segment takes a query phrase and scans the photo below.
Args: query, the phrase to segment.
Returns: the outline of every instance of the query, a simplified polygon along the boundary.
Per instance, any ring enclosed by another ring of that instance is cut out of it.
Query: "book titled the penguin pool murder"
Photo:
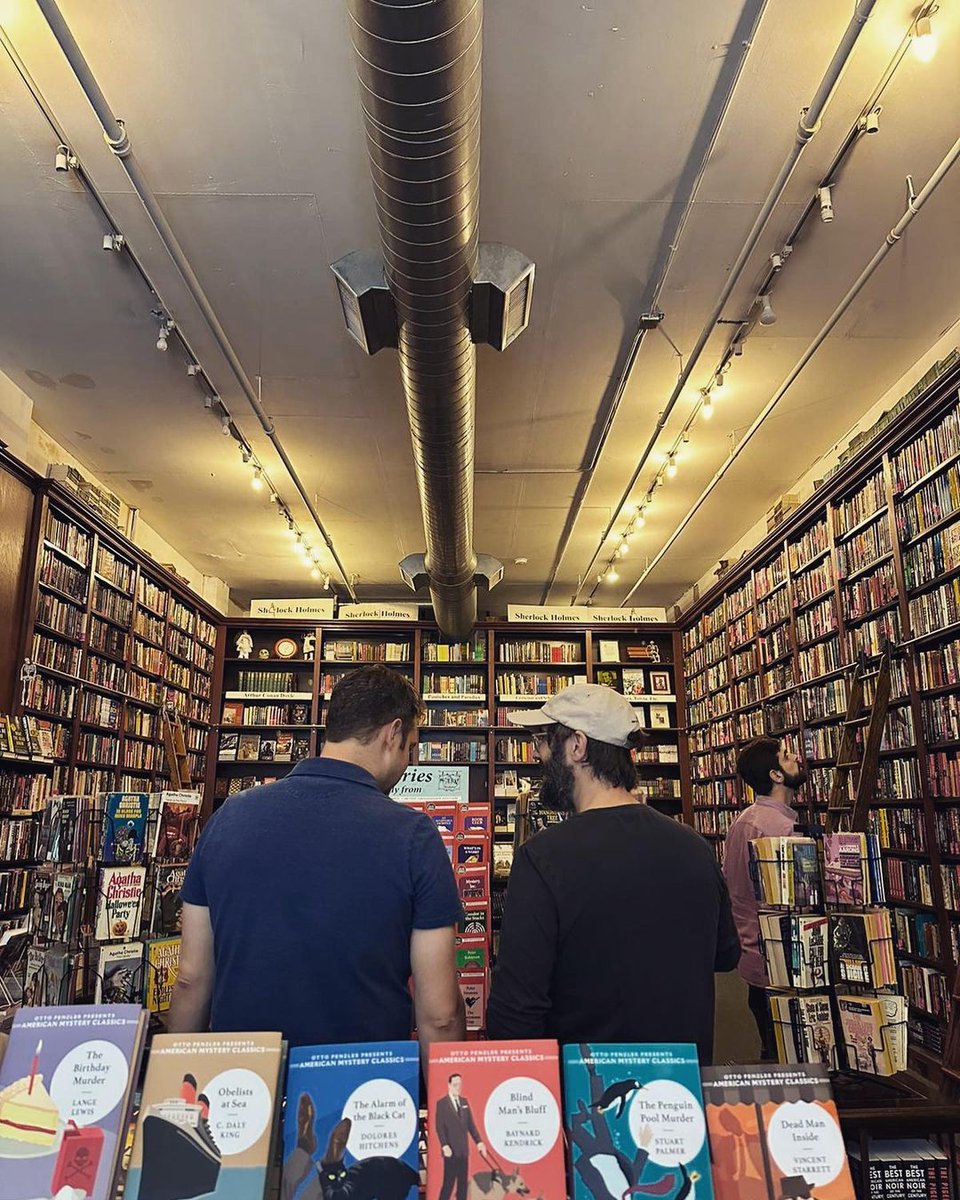
[[[466,1194],[473,1200],[504,1200],[508,1194],[532,1200],[564,1200],[565,1180],[560,1098],[559,1049],[555,1040],[535,1040],[527,1042],[440,1043],[430,1046],[428,1070],[428,1135],[427,1200]]]
[[[583,1044],[563,1046],[565,1117],[572,1175],[570,1193],[574,1200],[621,1200],[625,1197],[662,1197],[666,1200],[714,1200],[696,1045],[689,1044],[661,1045]]]

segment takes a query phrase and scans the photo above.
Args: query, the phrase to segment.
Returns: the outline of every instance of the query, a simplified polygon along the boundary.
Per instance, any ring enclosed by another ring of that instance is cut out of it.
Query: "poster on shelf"
[[[444,765],[440,766],[410,766],[390,793],[391,798],[400,802],[422,804],[429,802],[453,801],[457,803],[466,804],[469,798],[469,766]]]
[[[310,598],[285,598],[283,599],[253,599],[250,603],[249,616],[282,620],[332,620],[334,616],[334,599]]]
[[[642,625],[667,623],[666,608],[640,607],[609,608],[581,605],[561,606],[507,605],[507,621],[533,624]]]

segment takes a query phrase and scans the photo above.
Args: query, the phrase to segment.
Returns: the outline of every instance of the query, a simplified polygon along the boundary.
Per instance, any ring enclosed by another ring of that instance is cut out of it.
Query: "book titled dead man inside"
[[[87,1006],[21,1009],[16,1015],[0,1073],[0,1194],[4,1200],[29,1200],[61,1194],[93,1200],[112,1200],[123,1142],[120,1133],[126,1129],[134,1081],[137,1077],[146,1027],[146,1015],[135,1005],[117,1005],[106,1008]]]
[[[528,1042],[446,1043],[430,1045],[428,1069],[428,1131],[427,1200],[466,1191],[470,1197],[503,1200],[505,1194],[563,1200],[565,1184],[557,1042],[538,1040]]]
[[[659,1196],[679,1200],[712,1200],[711,1174],[696,1045],[583,1044],[563,1046],[565,1121],[569,1145],[572,1177],[569,1193],[574,1200],[621,1200],[625,1197]]]
[[[127,1200],[214,1200],[259,1200],[264,1193],[271,1156],[282,1056],[281,1033],[157,1034],[152,1043],[126,1186]]]
[[[418,1159],[419,1052],[415,1041],[362,1044],[350,1044],[295,1048],[290,1051],[283,1136],[282,1196],[293,1198],[306,1183],[303,1196],[321,1197],[325,1200],[415,1200],[419,1182]]]
[[[703,1068],[702,1080],[717,1200],[854,1200],[854,1189],[826,1066],[820,1065],[764,1065]]]

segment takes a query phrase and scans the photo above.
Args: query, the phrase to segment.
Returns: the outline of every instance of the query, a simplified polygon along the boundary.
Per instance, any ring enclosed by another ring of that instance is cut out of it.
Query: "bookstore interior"
[[[250,1199],[429,1200],[621,1200],[644,1194],[686,1200],[960,1200],[960,169],[960,6],[952,0],[716,0],[692,7],[619,0],[287,0],[269,5],[101,0],[0,1],[0,1200]],[[167,1029],[180,959],[184,877],[210,817],[321,754],[337,681],[366,664],[383,664],[409,679],[424,709],[410,764],[389,796],[435,823],[463,906],[454,949],[468,1040],[361,1044],[294,1046],[270,1028],[185,1034]],[[793,834],[756,837],[749,852],[776,1062],[761,1061],[740,976],[719,976],[714,1064],[685,1044],[486,1040],[486,1010],[516,850],[565,818],[542,797],[538,741],[510,718],[581,682],[619,691],[637,715],[636,799],[697,832],[722,867],[728,830],[756,798],[738,774],[738,756],[755,737],[778,738],[805,766]]]

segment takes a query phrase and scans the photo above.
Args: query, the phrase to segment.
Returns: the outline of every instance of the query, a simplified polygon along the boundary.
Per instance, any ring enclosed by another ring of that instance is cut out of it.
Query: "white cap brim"
[[[555,719],[546,714],[542,708],[540,709],[511,711],[507,715],[508,723],[515,725],[530,728],[557,723]]]

